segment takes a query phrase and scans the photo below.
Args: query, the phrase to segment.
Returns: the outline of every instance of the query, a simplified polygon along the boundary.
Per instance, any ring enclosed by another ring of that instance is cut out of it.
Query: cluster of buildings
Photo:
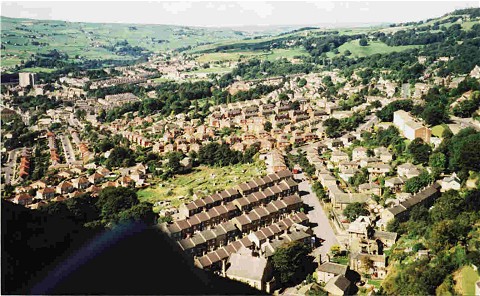
[[[85,166],[75,166],[63,169],[54,175],[47,178],[35,181],[29,185],[16,187],[15,191],[15,195],[11,200],[12,202],[23,205],[29,208],[35,209],[43,206],[50,202],[62,201],[70,198],[74,198],[84,193],[89,193],[93,196],[97,196],[102,189],[108,187],[133,187],[143,185],[147,175],[146,169],[142,164],[138,164],[132,167],[120,171],[120,174],[113,173],[109,170],[103,167],[92,164]]]
[[[203,198],[198,199],[181,206],[180,211],[181,217],[169,223],[160,224],[161,229],[177,242],[179,246],[186,254],[192,258],[196,266],[230,278],[243,281],[260,290],[271,292],[275,285],[275,281],[272,274],[270,258],[274,251],[285,242],[300,241],[311,244],[312,231],[309,227],[309,219],[301,210],[303,203],[298,194],[298,184],[293,178],[293,174],[288,170],[281,170],[252,180]],[[255,272],[246,272],[245,267],[252,263],[248,270],[255,269]]]

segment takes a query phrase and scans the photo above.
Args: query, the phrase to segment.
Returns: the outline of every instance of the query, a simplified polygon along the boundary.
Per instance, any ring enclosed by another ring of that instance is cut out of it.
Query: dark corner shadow
[[[43,243],[43,238],[52,238],[41,233],[58,233],[57,225],[62,225],[52,216],[45,217],[23,207],[2,201],[2,294],[79,295],[95,294],[110,295],[222,295],[231,294],[240,295],[265,294],[245,284],[217,276],[195,267],[192,262],[171,239],[164,234],[156,227],[152,227],[137,223],[131,223],[106,231],[100,231],[80,237],[71,233],[74,240],[68,244],[50,243],[53,247],[32,249],[32,243],[39,245]],[[36,230],[28,231],[35,225],[41,225],[40,233]],[[44,219],[53,223],[42,224],[39,219]],[[18,233],[22,233],[22,237],[18,240]]]
[[[353,284],[360,282],[361,278],[361,275],[357,272],[353,270],[349,269],[346,274],[346,278],[350,280]]]
[[[307,213],[315,208],[307,204],[304,204],[303,208],[305,212],[306,213]]]
[[[158,229],[151,227],[146,227],[137,232],[132,225],[132,229],[127,229],[119,240],[112,239],[112,244],[79,266],[74,266],[74,270],[67,270],[72,273],[66,275],[52,287],[39,287],[37,283],[30,292],[34,294],[106,294],[115,295],[136,294],[149,295],[168,294],[183,295],[228,294],[261,294],[261,292],[244,284],[217,276],[194,267],[192,263],[176,245]],[[49,278],[44,279],[48,284]]]
[[[301,196],[307,195],[310,193],[307,191],[302,190],[300,191],[299,192],[300,197]]]

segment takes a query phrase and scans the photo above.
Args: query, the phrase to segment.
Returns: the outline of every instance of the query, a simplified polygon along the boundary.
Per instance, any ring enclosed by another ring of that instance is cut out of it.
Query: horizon
[[[10,1],[1,3],[1,16],[5,17],[31,19],[43,21],[59,21],[89,23],[112,24],[162,25],[208,28],[228,28],[233,29],[289,27],[304,27],[309,26],[323,28],[374,26],[385,24],[413,22],[439,17],[459,9],[480,7],[479,1],[468,1],[432,2],[428,1],[416,2],[358,1],[353,2],[341,1],[316,2],[308,1],[295,2],[291,1],[263,1],[259,2],[245,1],[201,1],[189,2],[185,1],[163,2],[121,2],[103,1],[99,2],[81,1],[54,2],[44,1],[33,2],[25,1],[16,2]],[[113,3],[116,5],[114,13],[104,14]],[[285,21],[284,15],[291,16]],[[297,13],[285,13],[293,10]],[[204,17],[210,13],[213,17]],[[86,9],[90,11],[81,12]],[[144,13],[141,17],[137,15]]]

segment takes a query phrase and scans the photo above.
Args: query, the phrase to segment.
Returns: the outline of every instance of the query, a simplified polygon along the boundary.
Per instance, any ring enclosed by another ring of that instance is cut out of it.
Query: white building
[[[413,118],[410,114],[403,110],[399,110],[394,113],[394,118],[393,123],[400,131],[404,137],[410,140],[414,140],[415,138],[419,138],[423,139],[425,143],[430,143],[431,131],[429,128],[424,126]]]

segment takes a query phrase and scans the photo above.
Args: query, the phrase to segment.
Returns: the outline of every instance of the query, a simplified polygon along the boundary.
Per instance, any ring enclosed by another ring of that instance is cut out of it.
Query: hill
[[[261,32],[246,32],[230,29],[190,27],[186,27],[167,25],[153,25],[90,23],[11,18],[2,16],[0,20],[2,24],[2,67],[9,67],[17,65],[30,58],[32,54],[47,53],[54,49],[68,55],[71,60],[110,59],[125,60],[135,58],[146,52],[151,52],[155,53],[225,40],[240,39],[257,35]]]

